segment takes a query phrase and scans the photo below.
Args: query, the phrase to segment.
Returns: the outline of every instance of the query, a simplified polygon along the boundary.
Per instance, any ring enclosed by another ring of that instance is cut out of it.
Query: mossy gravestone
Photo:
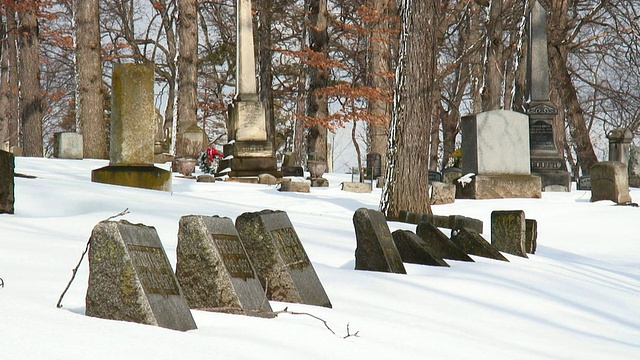
[[[297,234],[286,213],[282,211],[264,210],[260,212],[245,213],[237,217],[235,225],[241,240],[263,286],[266,290],[267,298],[271,300],[321,306],[331,307],[330,301],[311,263]]]
[[[526,224],[524,211],[518,210],[513,211],[493,211],[491,215],[491,243],[497,250],[511,254],[527,258],[526,247]]]
[[[188,303],[190,307],[214,311],[252,315],[262,315],[272,313],[272,310],[254,269],[243,246],[232,220],[226,217],[189,215],[181,217],[179,225],[177,252],[176,277],[181,285]]]
[[[88,289],[86,296],[86,315],[107,319],[127,321],[158,326],[171,329],[183,331],[197,328],[181,289],[175,277],[171,266],[163,248],[155,228],[139,224],[135,225],[123,220],[118,222],[104,221],[97,224],[94,228],[90,240],[89,263],[90,268]]]
[[[354,212],[353,220],[356,236],[357,245],[355,253],[355,269],[406,274],[402,259],[395,245],[383,213],[372,209],[360,208]]]
[[[478,233],[472,230],[464,228],[454,229],[455,235],[451,237],[451,241],[459,248],[468,254],[494,259],[504,261],[508,261],[505,257]]]
[[[440,258],[454,260],[472,262],[474,261],[464,251],[459,248],[443,233],[435,226],[424,221],[419,223],[416,229],[416,234],[425,241],[429,252],[435,256]]]
[[[421,238],[411,231],[405,230],[397,230],[392,233],[393,240],[403,262],[425,265],[450,267],[442,258],[436,257],[429,252],[426,243]]]
[[[15,161],[14,156],[12,153],[0,150],[0,214],[4,213],[13,214],[14,212],[14,175]]]

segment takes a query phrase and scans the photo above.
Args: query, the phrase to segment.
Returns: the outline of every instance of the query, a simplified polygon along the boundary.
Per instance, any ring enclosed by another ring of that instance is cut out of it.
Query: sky
[[[590,203],[590,192],[543,193],[542,199],[456,200],[454,204],[432,206],[435,215],[462,215],[484,220],[484,239],[491,240],[489,219],[493,210],[522,210],[538,223],[538,249],[528,259],[506,254],[509,263],[473,256],[475,263],[448,261],[450,268],[405,264],[407,275],[354,270],[356,242],[352,219],[357,208],[378,209],[380,188],[367,195],[342,191],[339,183],[350,180],[349,174],[327,174],[329,188],[312,188],[310,193],[280,193],[274,186],[225,182],[199,183],[174,174],[172,193],[91,183],[90,171],[107,165],[107,161],[16,158],[16,172],[33,175],[35,179],[15,178],[15,215],[0,214],[0,275],[5,285],[0,290],[0,358],[5,359],[320,359],[640,359],[640,209],[604,201]],[[119,219],[155,227],[169,259],[175,269],[178,222],[183,215],[218,215],[235,219],[243,213],[269,209],[286,211],[334,308],[270,301],[271,308],[310,315],[281,314],[272,319],[191,310],[198,329],[184,332],[145,325],[84,316],[89,266],[85,258],[59,309],[55,307],[97,223],[126,209],[130,212]],[[403,229],[415,231],[415,225],[389,221],[390,230]],[[640,189],[630,190],[635,202],[640,202]]]

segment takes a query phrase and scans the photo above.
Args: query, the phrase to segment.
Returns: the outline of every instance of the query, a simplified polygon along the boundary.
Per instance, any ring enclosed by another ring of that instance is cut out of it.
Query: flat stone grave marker
[[[260,316],[268,315],[273,313],[262,286],[251,263],[232,220],[226,217],[189,215],[181,217],[179,225],[177,252],[176,277],[181,285],[187,301],[190,307],[203,310]]]
[[[267,299],[278,301],[300,303],[328,307],[332,306],[328,297],[287,214],[283,211],[264,210],[260,212],[243,213],[236,220],[235,225],[241,240],[257,273],[258,278],[266,291]]]
[[[525,239],[526,237],[525,244],[525,249],[527,253],[531,254],[535,254],[537,247],[537,221],[533,219],[525,219],[525,232],[526,230]]]
[[[364,270],[407,274],[400,255],[395,245],[390,231],[383,213],[372,209],[360,208],[354,212],[353,220],[356,236],[357,246],[355,252],[355,270]]]
[[[294,192],[309,193],[311,184],[308,182],[294,181],[291,181],[287,182],[282,182],[279,184],[278,191],[285,192]]]
[[[393,240],[403,262],[425,265],[449,267],[446,261],[429,253],[427,244],[416,234],[408,230],[397,230],[392,233]]]
[[[191,330],[197,328],[181,289],[178,283],[155,228],[139,224],[133,224],[123,220],[118,222],[110,221],[102,221],[94,227],[90,240],[89,263],[89,283],[86,298],[86,315],[107,319],[127,321],[158,326],[181,331]]]
[[[620,205],[624,204],[628,204],[632,202],[629,192],[627,166],[621,162],[615,161],[600,162],[591,167],[590,173],[591,179],[591,189],[592,195],[590,201],[593,202],[604,200],[610,200]]]
[[[78,133],[72,132],[58,132],[54,134],[54,157],[64,159],[83,159],[83,135]]]
[[[526,238],[525,234],[526,226],[524,211],[518,210],[513,211],[493,211],[491,215],[491,244],[500,251],[527,258],[525,248]]]
[[[508,261],[505,257],[478,233],[472,230],[464,228],[454,229],[455,235],[451,236],[451,241],[458,247],[468,254],[504,261]]]
[[[462,261],[475,262],[466,253],[455,245],[448,237],[432,224],[425,222],[421,222],[417,225],[416,234],[426,242],[429,253],[430,253],[439,258]]]
[[[0,214],[4,213],[13,214],[14,212],[14,206],[15,200],[14,193],[15,159],[12,153],[0,150]]]

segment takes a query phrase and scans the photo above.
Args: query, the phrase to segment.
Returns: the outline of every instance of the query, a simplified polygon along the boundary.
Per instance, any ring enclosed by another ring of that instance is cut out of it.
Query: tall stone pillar
[[[251,0],[237,0],[237,42],[236,97],[228,110],[229,115],[227,126],[229,143],[225,145],[223,151],[227,159],[222,161],[219,167],[220,171],[232,177],[251,176],[267,173],[280,177],[281,173],[277,168],[274,144],[268,140],[266,126],[266,115],[263,103],[259,101],[257,91],[254,47],[251,4]]]
[[[571,177],[567,170],[566,164],[559,152],[554,139],[553,121],[558,112],[550,101],[549,70],[547,45],[546,22],[547,16],[546,11],[538,1],[534,0],[530,14],[528,26],[529,32],[527,65],[528,69],[527,76],[527,90],[528,94],[527,111],[529,118],[531,173],[541,177],[543,191],[571,191]]]
[[[137,64],[115,64],[112,76],[112,100],[110,146],[110,165],[92,171],[92,182],[135,187],[158,190],[171,191],[171,172],[153,166],[154,160],[155,124],[154,91],[154,64]]]

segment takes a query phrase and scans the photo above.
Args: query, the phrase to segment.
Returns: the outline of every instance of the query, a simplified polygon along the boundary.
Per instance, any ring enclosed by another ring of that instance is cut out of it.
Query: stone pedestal
[[[113,71],[112,82],[112,106],[110,148],[110,165],[92,171],[92,182],[167,191],[171,191],[171,173],[163,169],[154,167],[154,149],[156,126],[154,103],[154,64],[115,64]]]
[[[465,185],[457,184],[456,197],[460,199],[484,199],[507,198],[541,198],[541,178],[537,176],[523,175],[478,175],[472,178],[471,183]]]
[[[73,132],[59,132],[54,134],[54,157],[62,159],[83,159],[83,138],[82,134],[77,133]]]

